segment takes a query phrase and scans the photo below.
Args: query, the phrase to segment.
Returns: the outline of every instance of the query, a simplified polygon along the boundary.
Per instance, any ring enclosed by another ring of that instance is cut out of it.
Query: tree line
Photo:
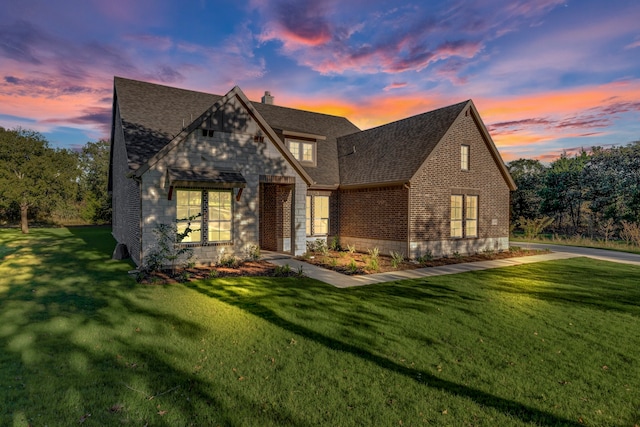
[[[512,227],[524,228],[534,220],[541,224],[546,222],[547,228],[555,233],[569,235],[581,235],[592,238],[627,238],[630,229],[640,227],[640,140],[627,145],[608,148],[594,147],[590,151],[584,150],[574,156],[564,155],[547,165],[533,159],[520,159],[506,164],[518,188],[511,196],[511,209]]]
[[[44,136],[37,132],[20,128],[14,129],[5,129],[0,126],[0,223],[20,223],[23,232],[28,233],[29,221],[48,223],[56,222],[65,224],[74,223],[94,224],[109,223],[111,219],[111,199],[107,191],[110,143],[106,141],[88,142],[78,151],[66,149],[52,148]]]

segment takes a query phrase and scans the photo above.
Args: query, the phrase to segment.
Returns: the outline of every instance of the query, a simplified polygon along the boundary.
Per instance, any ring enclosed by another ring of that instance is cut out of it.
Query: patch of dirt
[[[357,252],[351,253],[344,251],[328,251],[326,255],[319,253],[310,254],[297,258],[314,265],[349,275],[356,275],[371,274],[428,267],[434,267],[462,263],[502,259],[525,256],[538,255],[550,251],[521,249],[520,248],[507,251],[495,252],[486,252],[465,256],[454,256],[429,260],[425,260],[421,262],[405,260],[394,267],[391,256],[378,255],[377,270],[372,262],[371,255]]]

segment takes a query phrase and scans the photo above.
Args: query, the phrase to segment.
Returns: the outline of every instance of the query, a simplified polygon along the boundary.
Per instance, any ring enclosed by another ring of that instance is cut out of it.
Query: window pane
[[[300,160],[300,152],[299,148],[300,144],[297,142],[289,142],[289,149],[293,156],[294,157],[298,160]]]
[[[302,160],[305,161],[309,162],[313,162],[313,145],[308,143],[301,143],[303,152],[302,153]]]
[[[477,204],[478,197],[476,196],[467,196],[466,201],[466,218],[469,219],[477,219],[478,215],[478,202]]]
[[[476,237],[477,235],[478,204],[478,196],[467,196],[466,199],[465,213],[466,219],[466,224],[465,235],[468,237]]]
[[[306,233],[308,236],[312,234],[311,227],[311,201],[312,197],[310,196],[306,196]]]
[[[476,237],[477,235],[477,220],[467,220],[466,223],[466,228],[465,233],[466,237]]]
[[[462,238],[462,211],[463,195],[451,195],[451,220],[450,229],[451,237],[456,238]]]
[[[328,234],[328,218],[326,219],[322,219],[316,218],[314,221],[314,234],[318,235],[323,234]]]
[[[187,236],[182,239],[181,243],[200,242],[201,240],[201,236],[200,223],[196,222],[191,222],[190,227],[192,230]],[[177,223],[177,233],[184,233],[189,222],[181,222]]]
[[[452,220],[451,223],[451,237],[456,238],[461,238],[462,236],[462,221],[460,220]]]
[[[469,168],[469,146],[467,145],[462,145],[461,148],[461,169],[464,170],[468,170]]]
[[[460,195],[452,195],[451,198],[451,220],[462,220],[462,198],[464,198]]]
[[[313,235],[328,234],[329,212],[329,196],[315,196],[313,203],[314,204],[313,215],[314,220],[313,223],[314,227],[313,231]]]
[[[232,191],[208,191],[208,202],[208,238],[209,242],[227,241],[231,240],[232,216]]]
[[[190,223],[191,232],[181,242],[197,242],[201,241],[201,234],[202,222],[201,218],[196,218],[202,211],[202,192],[198,190],[176,190],[176,213],[177,227],[179,233],[183,233],[186,229],[187,225],[189,225],[189,221],[182,221],[190,218],[194,218]]]

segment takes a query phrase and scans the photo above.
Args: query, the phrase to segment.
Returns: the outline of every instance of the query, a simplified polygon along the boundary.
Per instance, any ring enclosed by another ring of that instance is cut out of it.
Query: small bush
[[[545,228],[549,227],[554,221],[554,219],[546,216],[541,218],[529,219],[522,217],[519,218],[518,223],[523,230],[526,239],[535,239],[543,232]]]
[[[462,258],[462,256],[459,251],[454,251],[453,254],[454,258],[458,259]]]
[[[307,250],[308,252],[319,253],[323,255],[327,255],[328,253],[328,249],[326,241],[322,239],[317,239],[314,241],[308,241],[307,244]]]
[[[209,278],[213,279],[214,278],[218,278],[219,276],[219,271],[215,269],[211,269],[208,274]]]
[[[522,248],[519,246],[510,246],[509,249],[509,251],[513,253],[513,252],[517,252],[521,251]]]
[[[350,263],[347,265],[348,269],[351,274],[355,274],[358,270],[357,264],[356,264],[355,260],[352,259]]]
[[[217,263],[217,267],[237,268],[240,264],[239,260],[234,256],[232,255],[227,256],[223,254],[219,259]]]
[[[432,261],[434,258],[432,251],[428,250],[424,253],[424,254],[416,258],[416,261],[418,261],[418,263],[423,264],[429,261]]]
[[[620,237],[628,244],[633,244],[640,247],[640,224],[629,222],[624,220],[621,222],[622,226],[622,230],[620,233]]]
[[[352,245],[348,244],[347,247],[348,252],[351,254],[355,253],[356,252],[356,248],[355,245]]]
[[[248,254],[247,258],[252,261],[256,261],[259,260],[260,256],[260,247],[257,245],[250,245],[248,248]]]
[[[288,265],[290,264],[286,264],[282,266],[276,266],[275,270],[274,271],[274,276],[279,277],[285,277],[289,276],[291,272],[291,267]]]
[[[330,243],[329,247],[332,251],[336,251],[340,250],[339,237],[337,236],[333,236]]]
[[[391,254],[391,264],[393,268],[398,268],[399,265],[403,262],[404,262],[404,254],[400,252],[391,251],[390,256]]]

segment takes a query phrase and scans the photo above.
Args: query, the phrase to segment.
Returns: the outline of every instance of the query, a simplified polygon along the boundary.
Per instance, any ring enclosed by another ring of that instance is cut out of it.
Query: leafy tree
[[[541,193],[542,199],[542,213],[555,216],[557,225],[562,228],[564,219],[568,219],[570,227],[572,227],[574,232],[580,228],[582,216],[582,208],[585,201],[583,193],[582,180],[582,174],[585,166],[589,159],[589,155],[585,150],[572,158],[563,153],[560,158],[551,163],[550,167],[545,176],[544,183],[544,187]]]
[[[62,149],[53,149],[49,147],[48,142],[42,135],[34,131],[22,129],[6,130],[0,127],[0,204],[7,205],[14,203],[18,204],[20,209],[21,227],[23,233],[28,233],[28,217],[29,211],[34,209],[49,210],[59,201],[65,198],[73,198],[77,189],[76,180],[78,175],[77,158],[72,152]]]
[[[110,145],[108,141],[101,140],[97,142],[89,142],[84,146],[79,154],[80,178],[80,194],[83,200],[82,217],[87,221],[96,223],[107,222],[111,222],[111,197],[107,194],[108,178],[108,172],[110,156]]]
[[[591,210],[605,220],[612,219],[616,222],[625,221],[640,222],[640,141],[625,146],[606,149],[599,147],[594,147],[589,161],[586,165],[583,176],[583,182],[590,205]]]
[[[541,194],[543,189],[544,179],[547,168],[540,161],[532,159],[521,159],[510,162],[508,166],[509,171],[517,186],[517,190],[512,194],[511,201],[511,218],[517,218],[533,219],[539,217],[542,200]]]

